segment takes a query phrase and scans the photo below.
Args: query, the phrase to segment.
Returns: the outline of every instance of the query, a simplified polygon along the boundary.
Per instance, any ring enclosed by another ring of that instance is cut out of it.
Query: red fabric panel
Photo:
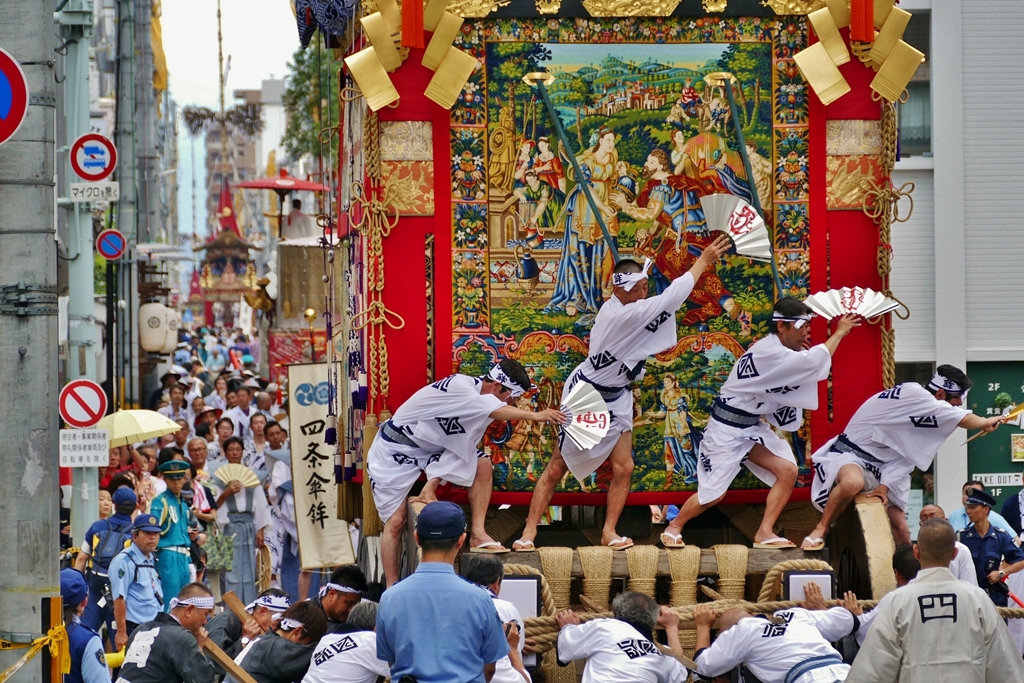
[[[435,189],[435,215],[431,217],[402,216],[390,236],[384,240],[385,278],[384,302],[387,308],[400,314],[406,322],[402,330],[384,329],[389,353],[390,390],[387,407],[393,412],[412,394],[428,382],[425,367],[427,355],[426,316],[426,276],[424,243],[426,234],[435,234],[434,249],[435,377],[444,377],[452,372],[451,336],[452,322],[451,299],[451,249],[449,171],[449,112],[426,98],[423,92],[433,73],[421,65],[423,50],[413,49],[405,63],[390,76],[401,97],[397,108],[382,108],[378,113],[380,120],[429,121],[433,124]]]
[[[873,91],[869,87],[876,74],[870,67],[866,67],[858,58],[851,53],[851,61],[838,68],[851,87],[851,91],[827,107],[826,111],[828,120],[851,119],[878,120],[881,113],[880,104],[872,99]],[[844,28],[839,31],[848,45],[849,39],[849,28]]]

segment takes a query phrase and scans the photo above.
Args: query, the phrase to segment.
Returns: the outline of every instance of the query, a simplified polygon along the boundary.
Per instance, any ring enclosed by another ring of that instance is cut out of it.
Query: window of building
[[[903,40],[925,54],[925,59],[907,87],[909,96],[906,103],[898,103],[899,137],[901,155],[905,157],[910,156],[931,156],[931,110],[930,87],[930,11],[915,11],[906,29]]]

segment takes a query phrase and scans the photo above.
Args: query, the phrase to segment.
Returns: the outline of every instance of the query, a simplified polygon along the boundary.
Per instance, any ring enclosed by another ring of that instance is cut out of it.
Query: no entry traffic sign
[[[15,135],[26,115],[29,97],[27,79],[19,63],[6,51],[0,48],[0,145]]]
[[[76,174],[85,180],[95,182],[108,178],[114,171],[117,161],[116,149],[112,141],[101,135],[93,133],[88,133],[78,138],[71,146],[70,155],[70,161],[72,168]]]
[[[96,250],[102,257],[108,260],[114,260],[120,258],[126,249],[126,241],[123,235],[118,231],[114,229],[108,229],[101,232],[98,236],[96,242]]]
[[[95,382],[90,380],[75,380],[65,385],[59,394],[59,409],[61,417],[69,426],[82,429],[90,428],[97,424],[107,412],[107,399],[103,388]]]

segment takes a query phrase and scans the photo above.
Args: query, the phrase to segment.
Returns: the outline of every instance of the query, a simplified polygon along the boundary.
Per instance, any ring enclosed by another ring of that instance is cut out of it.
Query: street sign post
[[[99,467],[107,467],[109,460],[109,434],[107,430],[87,429],[60,429],[59,434],[59,466],[72,468]]]
[[[101,135],[94,133],[87,133],[75,140],[71,147],[69,158],[73,171],[84,180],[91,182],[97,182],[105,180],[111,176],[117,164],[117,155],[116,148],[111,140]]]
[[[71,427],[79,429],[87,429],[95,426],[106,413],[107,409],[107,399],[103,388],[97,383],[91,380],[79,379],[70,382],[64,386],[59,395],[59,409],[62,419]]]
[[[0,144],[6,142],[16,133],[26,116],[29,96],[26,76],[19,63],[5,50],[0,49]]]
[[[103,231],[97,236],[96,243],[96,250],[102,257],[108,260],[115,260],[121,257],[127,248],[126,240],[122,233],[114,229],[108,229]]]

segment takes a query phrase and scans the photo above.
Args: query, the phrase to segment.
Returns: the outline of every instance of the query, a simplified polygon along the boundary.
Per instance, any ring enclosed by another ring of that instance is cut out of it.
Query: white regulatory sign
[[[61,467],[106,467],[109,462],[109,435],[107,430],[91,429],[60,429],[59,434],[59,463]]]
[[[972,480],[981,482],[987,487],[1017,487],[1024,486],[1024,473],[1017,472],[1015,473],[992,473],[974,474]]]
[[[72,203],[78,203],[94,201],[109,201],[118,200],[120,196],[120,187],[119,182],[82,182],[70,184],[71,196]]]

